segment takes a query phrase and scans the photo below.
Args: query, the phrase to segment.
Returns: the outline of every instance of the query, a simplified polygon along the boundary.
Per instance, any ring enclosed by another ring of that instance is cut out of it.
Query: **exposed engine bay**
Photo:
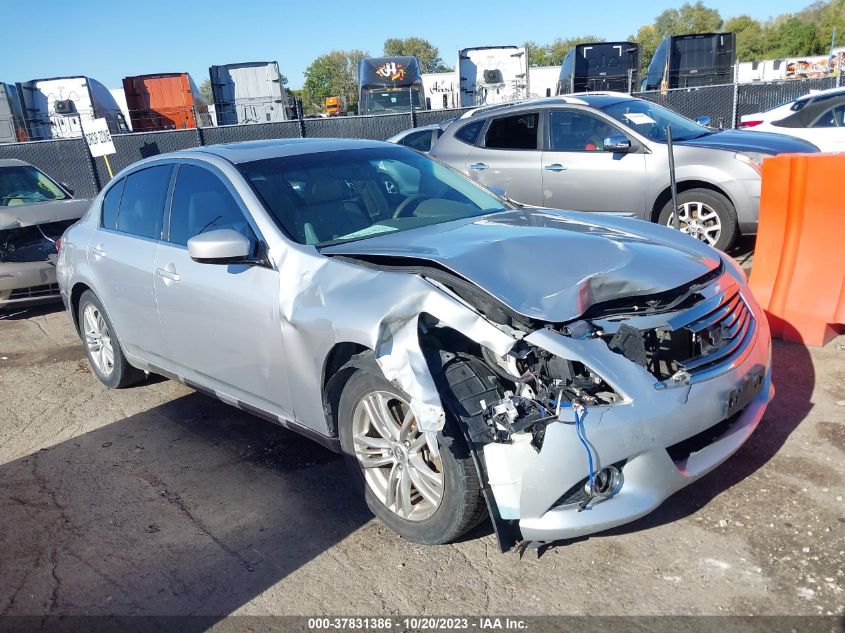
[[[60,239],[65,230],[77,220],[71,219],[2,230],[0,230],[0,263],[16,263],[50,261],[51,256],[55,256],[57,252],[56,241]]]

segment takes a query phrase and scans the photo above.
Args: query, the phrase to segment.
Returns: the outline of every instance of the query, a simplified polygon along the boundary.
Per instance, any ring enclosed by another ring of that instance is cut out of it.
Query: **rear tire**
[[[680,214],[679,218],[682,231],[722,251],[727,251],[732,245],[738,235],[738,222],[735,208],[728,198],[720,193],[707,189],[695,188],[679,193],[677,197]],[[674,223],[671,198],[664,206],[659,215],[658,223],[673,229]]]
[[[91,290],[86,290],[80,297],[78,309],[78,327],[92,371],[103,384],[111,389],[127,387],[144,379],[144,372],[130,365],[122,351],[120,343],[113,325],[110,321],[99,299]]]
[[[486,507],[475,465],[464,440],[455,424],[449,421],[438,437],[440,460],[432,460],[414,420],[403,426],[410,398],[386,379],[373,373],[359,370],[350,377],[343,390],[338,407],[339,436],[346,463],[358,489],[363,492],[368,507],[385,525],[404,538],[422,544],[444,544],[454,540],[479,523],[486,513]],[[404,511],[401,503],[386,495],[392,476],[401,477],[401,471],[394,470],[400,463],[407,471],[407,464],[417,464],[416,475],[408,476],[411,483],[409,496],[414,502],[411,512]],[[374,417],[365,415],[379,398],[388,405],[383,408],[391,413],[395,428],[386,433],[379,432],[362,421]],[[442,480],[438,504],[432,504],[427,497],[436,496],[436,484],[429,490],[426,482],[435,480],[438,470]],[[426,478],[421,485],[427,488],[426,495],[419,492],[416,483],[422,474]],[[408,457],[404,457],[401,446],[403,438],[410,443]],[[404,428],[406,435],[395,435],[397,441],[383,440],[385,434],[401,433]],[[370,460],[371,467],[365,469],[361,464]],[[384,462],[382,467],[371,465]]]

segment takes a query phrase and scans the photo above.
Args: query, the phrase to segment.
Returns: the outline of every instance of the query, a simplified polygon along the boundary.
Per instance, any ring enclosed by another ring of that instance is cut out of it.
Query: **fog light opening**
[[[585,490],[590,496],[606,498],[610,497],[618,493],[621,488],[623,482],[623,478],[621,470],[615,466],[609,466],[599,471],[593,478],[593,490],[591,490],[589,479],[585,485]]]

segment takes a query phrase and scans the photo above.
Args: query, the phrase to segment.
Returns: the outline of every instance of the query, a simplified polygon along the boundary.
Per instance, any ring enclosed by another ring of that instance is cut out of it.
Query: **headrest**
[[[308,190],[308,204],[317,204],[344,200],[349,197],[349,191],[345,182],[339,179],[323,177],[313,180]]]

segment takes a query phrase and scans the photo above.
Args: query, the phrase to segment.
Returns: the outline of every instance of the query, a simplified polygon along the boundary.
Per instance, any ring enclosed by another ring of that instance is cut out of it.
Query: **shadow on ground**
[[[369,512],[347,483],[342,458],[301,437],[198,394],[189,395],[0,466],[0,602],[0,614],[227,615],[324,552],[369,520]],[[202,630],[209,622],[185,622],[185,630]]]

